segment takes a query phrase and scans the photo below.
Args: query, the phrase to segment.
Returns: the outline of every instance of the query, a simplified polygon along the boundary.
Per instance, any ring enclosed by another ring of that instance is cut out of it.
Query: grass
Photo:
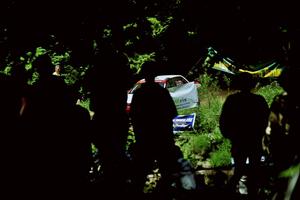
[[[197,108],[189,109],[179,112],[179,114],[188,114],[194,112],[196,113],[195,131],[182,133],[176,135],[176,143],[181,149],[185,158],[189,160],[196,169],[198,167],[203,163],[208,161],[212,167],[225,167],[231,164],[231,152],[230,154],[231,145],[230,141],[222,136],[219,127],[219,118],[223,104],[227,96],[233,92],[228,89],[221,89],[216,79],[206,74],[200,76],[201,86],[199,89],[200,106]],[[269,84],[262,86],[258,86],[254,91],[254,93],[262,95],[266,100],[269,106],[276,95],[284,91],[275,81]]]

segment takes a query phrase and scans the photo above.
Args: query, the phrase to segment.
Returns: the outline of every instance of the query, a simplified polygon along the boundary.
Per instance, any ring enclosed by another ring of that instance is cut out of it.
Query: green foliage
[[[210,150],[211,146],[211,144],[209,136],[207,134],[203,134],[199,135],[198,134],[193,137],[192,136],[191,143],[191,152],[194,154],[198,154],[202,156],[206,156],[207,152]]]
[[[5,70],[0,71],[0,73],[2,73],[6,75],[11,75],[12,66],[8,65],[10,66],[7,66],[3,69]]]
[[[127,30],[133,28],[137,28],[137,23],[130,23],[123,26],[124,31],[125,30]]]
[[[176,141],[181,148],[186,159],[189,159],[193,166],[198,166],[203,161],[209,161],[212,167],[225,167],[231,165],[231,145],[230,141],[222,136],[219,127],[219,117],[224,102],[226,98],[230,93],[231,91],[221,90],[218,84],[218,79],[207,74],[204,74],[200,76],[201,87],[199,88],[200,100],[200,108],[181,111],[178,114],[187,114],[191,112],[197,112],[198,128],[196,128],[195,132],[189,133],[184,133],[177,136]],[[282,89],[275,81],[269,85],[263,86],[257,89],[256,93],[265,97],[269,105],[270,105],[274,97],[284,91]],[[229,86],[231,80],[229,78],[227,81]]]
[[[217,80],[215,76],[214,78],[213,76],[206,73],[202,74],[201,74],[199,78],[201,83],[201,97],[208,98],[210,98],[215,95],[215,93],[219,91],[221,89],[218,86]]]
[[[219,117],[222,107],[224,101],[225,100],[217,96],[220,94],[220,90],[218,86],[217,85],[217,81],[207,74],[204,74],[200,76],[201,83],[200,94],[200,116],[201,132],[206,133],[213,133],[218,128],[219,122]]]
[[[33,72],[31,75],[31,77],[28,81],[27,83],[30,85],[33,85],[39,78],[39,74],[37,72]]]
[[[130,68],[135,70],[137,74],[138,72],[139,74],[140,69],[143,64],[144,63],[148,61],[154,60],[155,54],[153,51],[152,53],[144,54],[136,54],[132,57],[129,57]]]
[[[297,176],[298,173],[299,175],[300,168],[300,164],[298,164],[290,166],[288,169],[282,171],[279,175],[279,177],[286,177],[284,178],[290,177]]]
[[[47,50],[45,48],[41,47],[37,47],[35,51],[35,57],[37,57],[43,55],[47,53]],[[30,55],[32,54],[28,53],[26,53]]]
[[[55,65],[59,64],[63,66],[63,70],[62,74],[67,85],[75,85],[78,81],[82,79],[86,72],[89,66],[85,66],[75,67],[67,63],[70,63],[70,53],[72,53],[67,51],[62,54],[58,54],[55,52],[54,51],[51,55],[52,63]]]
[[[127,141],[127,145],[126,148],[128,151],[131,146],[132,148],[132,146],[135,142],[135,137],[132,127],[129,129]]]
[[[188,132],[184,132],[179,134],[176,136],[176,146],[177,144],[180,148],[183,154],[183,157],[189,160],[192,165],[192,166],[196,167],[199,160],[200,159],[202,160],[203,158],[199,155],[194,153],[193,147],[194,145],[194,139],[197,135],[198,134]]]
[[[230,152],[231,148],[231,144],[229,140],[224,138],[223,137],[221,144],[220,142],[216,149],[210,153],[210,162],[213,168],[214,167],[220,167],[229,166],[231,163],[231,154]]]
[[[196,120],[198,120],[194,125],[198,124],[196,129],[194,133],[186,133],[182,136],[177,138],[177,143],[181,148],[184,154],[185,158],[189,159],[193,166],[196,167],[204,161],[208,161],[213,167],[217,167],[228,166],[231,161],[231,151],[230,153],[231,146],[230,141],[222,136],[220,132],[219,125],[219,117],[225,98],[222,91],[218,85],[218,80],[210,75],[204,74],[200,76],[201,87],[199,88],[200,100],[200,107],[194,110],[197,114]],[[191,110],[187,110],[185,111],[181,111],[180,114],[184,114],[187,112],[191,112]],[[225,95],[228,93],[226,91]]]
[[[272,82],[271,84],[261,87],[256,91],[256,93],[262,95],[266,100],[269,106],[270,106],[275,96],[283,92],[284,91],[282,87],[281,88],[277,82]]]
[[[154,38],[157,37],[167,29],[169,25],[173,18],[174,17],[168,17],[166,21],[164,22],[163,22],[159,20],[155,17],[148,17],[147,19],[151,24],[152,31],[152,35]]]
[[[94,145],[96,144],[91,143],[91,150],[93,154],[97,154],[98,152],[98,150],[96,146]]]
[[[208,102],[203,102],[202,105],[204,105],[200,107],[200,116],[201,132],[209,134],[215,132],[216,128],[218,128],[219,124],[219,117],[222,107],[222,102],[220,99],[216,98],[211,98],[213,99],[208,100]]]
[[[51,55],[52,63],[55,65],[64,63],[68,63],[70,60],[70,52],[67,51],[63,54],[58,54],[55,52]]]
[[[223,142],[224,138],[223,135],[222,135],[218,125],[217,125],[209,135],[211,140],[213,144],[217,144],[217,145]]]
[[[226,88],[230,88],[232,80],[232,77],[227,75],[223,74],[222,78],[222,82]]]
[[[64,79],[67,85],[75,85],[77,82],[78,81],[82,78],[82,73],[84,76],[86,69],[82,67],[76,68],[72,67],[74,66],[69,65],[65,65],[64,68],[64,74],[63,72]]]
[[[89,107],[90,101],[90,100],[91,99],[87,98],[83,100],[80,100],[79,105],[86,109],[90,111]]]
[[[32,68],[32,64],[36,58],[49,52],[44,48],[42,47],[37,47],[34,52],[32,52],[30,51],[25,53],[25,55],[20,57],[19,59],[24,63],[25,69],[28,72],[30,72],[28,81],[26,82],[30,85],[32,85],[38,80],[39,76],[38,73],[33,70]]]
[[[101,36],[105,39],[113,37],[112,36],[112,30],[108,28],[107,28],[103,30],[103,36]]]
[[[49,50],[46,49],[42,47],[37,47],[34,52],[28,52],[23,56],[20,57],[20,61],[22,61],[25,65],[25,67],[26,71],[30,73],[28,83],[29,85],[33,85],[38,79],[38,73],[33,70],[35,69],[32,69],[32,64],[37,57],[44,54],[48,53],[50,56],[52,61],[53,67],[58,64],[62,65],[64,69],[63,68],[62,76],[63,76],[66,83],[66,84],[70,85],[74,85],[75,84],[82,79],[89,66],[80,66],[75,68],[75,67],[69,64],[70,62],[71,53],[70,51],[66,51],[63,53],[59,54],[56,52]]]
[[[231,144],[229,140],[225,138],[218,132],[210,134],[206,134],[196,133],[184,132],[186,133],[182,133],[176,137],[176,144],[180,147],[184,157],[190,161],[193,167],[197,168],[200,164],[208,160],[212,167],[222,167],[230,165],[231,159]]]

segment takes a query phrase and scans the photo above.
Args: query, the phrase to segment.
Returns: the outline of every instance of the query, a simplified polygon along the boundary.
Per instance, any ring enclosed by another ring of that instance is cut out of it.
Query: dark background
[[[39,46],[45,47],[61,53],[67,49],[72,51],[72,61],[75,65],[79,66],[90,62],[90,56],[94,53],[93,45],[95,41],[101,49],[103,42],[103,30],[109,27],[112,31],[112,36],[109,41],[114,47],[126,53],[130,56],[135,53],[156,52],[157,58],[167,60],[170,69],[177,72],[185,72],[202,56],[208,46],[212,46],[225,55],[242,64],[254,64],[275,59],[282,61],[289,46],[297,46],[299,24],[297,7],[293,1],[262,1],[254,0],[250,1],[230,0],[226,1],[206,0],[153,0],[149,1],[143,0],[111,0],[101,1],[87,0],[78,2],[74,1],[48,0],[40,1],[3,0],[0,4],[0,62],[2,67],[9,61]],[[151,37],[151,29],[146,19],[147,16],[153,16],[164,22],[170,15],[173,19],[165,32],[156,38]],[[134,29],[124,31],[123,26],[130,23],[138,24]],[[135,41],[131,46],[124,46],[127,40]]]

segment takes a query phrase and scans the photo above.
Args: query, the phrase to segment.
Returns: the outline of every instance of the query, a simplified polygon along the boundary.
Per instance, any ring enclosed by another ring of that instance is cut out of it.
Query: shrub
[[[211,98],[213,99],[209,99],[208,102],[204,102],[201,104],[200,111],[200,117],[199,115],[200,121],[200,130],[202,133],[206,133],[209,134],[213,132],[214,132],[215,128],[219,126],[219,116],[221,111],[222,105],[223,102],[218,98]]]
[[[180,147],[183,154],[184,158],[188,159],[193,167],[197,167],[198,162],[200,161],[204,161],[208,157],[210,150],[211,146],[209,137],[206,135],[201,135],[197,133],[193,133],[185,132],[180,134],[180,135],[176,137],[176,144]]]
[[[213,167],[220,167],[229,166],[231,163],[231,151],[230,153],[231,148],[231,144],[229,140],[224,138],[223,138],[221,143],[218,145],[216,150],[210,153],[210,162]]]
[[[212,133],[218,125],[219,123],[219,116],[222,106],[223,102],[222,98],[218,96],[220,93],[220,89],[217,85],[217,80],[206,74],[200,76],[201,83],[200,94],[200,107],[199,111],[200,125],[200,132],[208,134]]]
[[[279,84],[275,81],[270,84],[262,87],[261,87],[257,89],[256,93],[262,95],[266,100],[269,106],[270,106],[275,96],[283,92],[283,88],[279,86]]]
[[[191,145],[191,151],[192,153],[200,155],[202,157],[206,158],[207,155],[211,148],[211,144],[209,136],[205,134],[201,135],[196,135],[192,138]]]

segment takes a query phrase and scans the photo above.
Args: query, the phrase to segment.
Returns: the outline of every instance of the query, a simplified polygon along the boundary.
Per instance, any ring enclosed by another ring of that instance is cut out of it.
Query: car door
[[[167,86],[166,86],[170,93],[175,103],[176,107],[178,110],[183,109],[197,107],[199,103],[198,93],[197,88],[194,82],[188,82],[186,78],[179,76],[178,76],[168,79],[167,84]]]

